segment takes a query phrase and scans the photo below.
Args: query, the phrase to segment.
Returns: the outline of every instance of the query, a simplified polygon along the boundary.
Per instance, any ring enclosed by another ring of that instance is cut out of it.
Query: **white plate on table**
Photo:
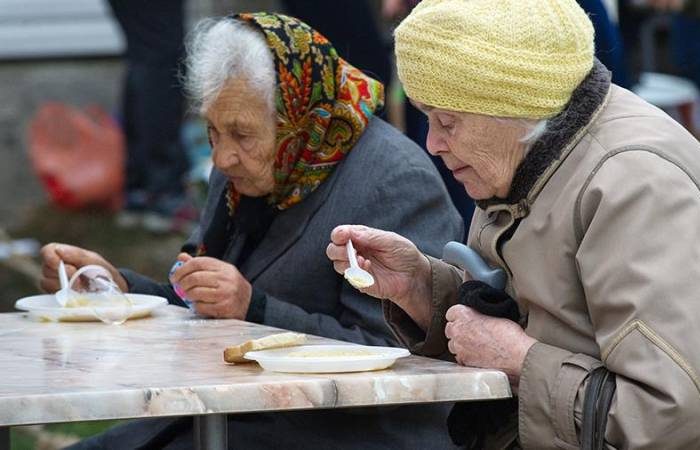
[[[292,347],[248,352],[243,356],[247,359],[256,361],[263,369],[278,372],[305,373],[330,373],[381,370],[389,367],[399,358],[409,356],[411,352],[402,348],[353,345],[306,345]]]
[[[21,310],[26,311],[40,320],[53,321],[100,321],[95,315],[92,307],[61,307],[58,303],[53,294],[38,295],[25,297],[16,301],[15,308]],[[151,295],[126,293],[126,295],[132,302],[131,312],[128,319],[140,318],[150,315],[155,309],[168,303],[165,298]]]

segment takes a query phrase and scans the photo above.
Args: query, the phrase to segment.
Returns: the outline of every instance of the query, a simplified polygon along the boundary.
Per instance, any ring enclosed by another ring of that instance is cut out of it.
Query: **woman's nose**
[[[436,131],[435,127],[433,125],[429,125],[427,137],[426,141],[426,145],[428,152],[432,155],[436,156],[440,153],[448,150],[445,140],[441,137],[440,133]]]
[[[212,161],[214,166],[218,169],[223,170],[229,168],[238,164],[238,152],[230,145],[228,145],[224,142],[220,142],[212,148]]]

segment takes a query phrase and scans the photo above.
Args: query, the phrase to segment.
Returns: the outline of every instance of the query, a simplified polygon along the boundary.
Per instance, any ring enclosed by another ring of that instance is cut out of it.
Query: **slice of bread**
[[[306,343],[306,335],[302,333],[286,332],[271,335],[256,339],[250,340],[236,346],[228,347],[224,350],[224,360],[229,363],[234,363],[249,362],[244,357],[245,353],[252,351],[259,350],[288,347],[300,345]]]

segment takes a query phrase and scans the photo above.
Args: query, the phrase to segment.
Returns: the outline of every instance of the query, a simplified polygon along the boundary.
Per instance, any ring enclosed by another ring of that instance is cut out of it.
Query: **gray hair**
[[[520,138],[520,142],[526,144],[527,150],[539,139],[546,133],[549,120],[545,119],[538,120],[534,119],[514,118],[495,117],[495,119],[502,123],[510,124],[526,130],[522,138]]]
[[[230,18],[202,19],[189,34],[186,43],[186,57],[185,62],[186,72],[183,78],[185,91],[196,111],[203,112],[215,100],[226,83],[230,79],[242,77],[266,100],[271,112],[274,111],[276,76],[271,52],[262,33],[245,22]]]
[[[528,147],[532,145],[544,135],[546,134],[549,122],[548,118],[535,121],[529,120],[525,127],[528,130],[525,134],[520,141],[528,145]]]

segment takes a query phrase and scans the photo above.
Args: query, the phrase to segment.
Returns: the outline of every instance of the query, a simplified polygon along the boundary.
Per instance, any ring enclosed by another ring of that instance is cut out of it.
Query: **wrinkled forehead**
[[[274,122],[274,111],[271,111],[264,97],[243,77],[229,79],[215,96],[214,100],[203,106],[201,114],[204,118],[213,122],[219,121],[236,123],[241,126],[252,127],[260,125],[268,125]]]

